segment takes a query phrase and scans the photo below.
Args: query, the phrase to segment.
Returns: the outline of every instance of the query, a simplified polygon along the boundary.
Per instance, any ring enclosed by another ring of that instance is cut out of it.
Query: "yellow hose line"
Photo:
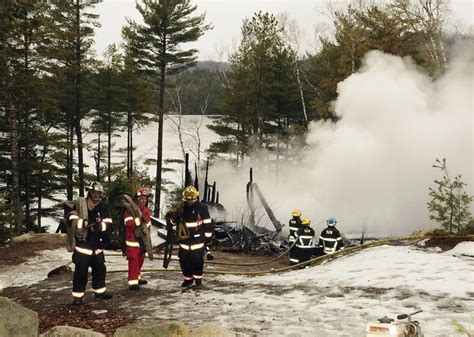
[[[288,249],[276,257],[272,259],[266,261],[253,263],[232,263],[228,262],[210,261],[206,261],[206,264],[224,265],[237,266],[253,266],[264,265],[275,261],[286,255],[296,243],[296,240]]]
[[[286,255],[296,243],[295,241],[288,249],[276,257],[272,259],[261,262],[251,263],[233,263],[229,262],[211,261],[207,261],[204,263],[209,264],[218,265],[239,266],[256,266],[268,264],[277,260]],[[109,253],[104,256],[122,256],[122,254]],[[162,260],[164,256],[155,256],[154,259]],[[177,259],[172,259],[172,261],[177,261]]]
[[[419,241],[426,238],[425,236],[419,236],[415,237],[402,237],[389,239],[379,240],[364,244],[363,245],[353,246],[337,251],[334,253],[314,258],[305,262],[279,268],[273,268],[268,270],[252,271],[234,271],[218,270],[206,269],[204,273],[211,274],[234,275],[240,275],[255,276],[273,273],[277,273],[291,270],[327,260],[330,260],[354,252],[365,249],[399,241]],[[178,269],[142,269],[142,272],[163,272],[167,271],[172,272],[182,272]],[[128,272],[128,270],[112,270],[106,272],[111,273]]]

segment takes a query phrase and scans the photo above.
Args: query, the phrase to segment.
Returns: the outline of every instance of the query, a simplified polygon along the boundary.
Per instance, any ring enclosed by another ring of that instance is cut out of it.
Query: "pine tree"
[[[129,47],[128,41],[125,41],[125,51],[123,68],[120,75],[120,80],[123,86],[126,90],[121,97],[121,110],[124,114],[123,126],[127,131],[127,146],[126,151],[127,155],[126,166],[126,174],[127,178],[131,178],[134,173],[133,156],[134,148],[133,141],[134,131],[147,125],[153,121],[153,117],[156,110],[156,92],[154,89],[153,82],[146,77],[146,73],[140,71],[137,61]]]
[[[231,55],[231,69],[227,75],[229,85],[224,88],[220,102],[220,115],[210,127],[223,138],[219,141],[211,144],[210,152],[215,154],[220,153],[235,154],[235,159],[237,163],[249,155],[253,160],[264,161],[261,153],[271,153],[272,159],[281,160],[283,152],[280,147],[280,142],[287,142],[288,128],[300,115],[300,96],[294,70],[296,55],[287,44],[283,37],[283,29],[275,17],[268,13],[258,12],[250,19],[245,20],[242,27],[242,39],[237,51]],[[260,152],[263,148],[267,151]]]
[[[133,50],[142,69],[146,69],[150,75],[157,81],[159,90],[158,105],[157,155],[155,197],[155,205],[154,214],[158,216],[160,208],[160,192],[162,181],[162,162],[164,97],[166,86],[166,77],[171,74],[175,74],[196,63],[196,49],[181,50],[182,43],[196,41],[210,26],[204,24],[205,15],[192,16],[197,7],[192,5],[189,1],[177,0],[144,0],[137,3],[137,8],[143,18],[143,25],[130,20],[127,26],[123,28],[123,33],[130,42],[130,46]]]
[[[56,28],[51,41],[52,52],[57,64],[66,68],[56,68],[56,76],[61,79],[63,89],[65,93],[63,108],[66,113],[66,120],[67,138],[70,145],[68,156],[68,165],[67,170],[68,180],[73,181],[73,145],[73,135],[76,134],[78,179],[80,196],[84,196],[84,173],[83,138],[81,122],[91,108],[84,104],[83,89],[84,76],[91,62],[94,26],[99,26],[97,20],[99,16],[88,11],[103,0],[76,0],[72,1],[50,0],[49,5],[50,17]],[[68,185],[68,198],[72,198],[72,185]]]
[[[97,181],[102,181],[101,171],[102,149],[101,135],[105,134],[107,140],[106,144],[106,155],[107,159],[106,172],[107,182],[110,183],[111,179],[111,170],[112,140],[115,132],[120,130],[120,128],[123,124],[122,120],[121,105],[122,98],[127,89],[121,81],[120,75],[123,67],[123,58],[115,44],[109,45],[104,54],[104,60],[99,62],[94,74],[92,76],[91,86],[87,89],[92,91],[90,95],[91,107],[94,109],[90,116],[92,120],[90,130],[97,135],[97,142],[95,158],[96,162],[96,177]]]
[[[470,205],[474,198],[463,189],[468,185],[462,181],[461,175],[457,175],[454,179],[449,178],[445,157],[441,160],[437,159],[432,167],[439,168],[443,173],[443,180],[435,180],[436,188],[429,188],[431,200],[427,203],[430,214],[430,219],[435,221],[452,234],[455,228],[458,234],[463,232],[465,228],[471,220]]]
[[[15,61],[19,55],[16,51],[15,46],[18,42],[14,34],[14,29],[21,17],[21,6],[14,1],[3,1],[0,5],[0,16],[2,19],[0,25],[0,76],[1,80],[0,97],[0,106],[2,109],[2,115],[8,122],[10,129],[8,133],[9,137],[5,141],[6,145],[9,146],[9,152],[7,149],[6,154],[10,159],[10,163],[9,168],[5,168],[5,172],[9,169],[11,174],[10,193],[13,215],[13,230],[20,233],[22,222],[22,213],[20,201],[20,179],[19,150],[18,145],[20,136],[18,123],[19,119],[18,107],[16,103],[16,99],[15,94],[16,90],[14,81]]]

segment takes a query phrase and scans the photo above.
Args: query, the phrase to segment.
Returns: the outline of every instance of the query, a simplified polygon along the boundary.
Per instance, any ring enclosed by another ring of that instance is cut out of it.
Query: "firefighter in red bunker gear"
[[[128,262],[128,284],[129,290],[139,290],[139,285],[143,285],[147,284],[147,281],[141,278],[141,270],[144,262],[145,254],[144,244],[141,239],[136,237],[136,227],[145,222],[148,229],[150,229],[151,223],[151,212],[147,206],[149,197],[152,196],[148,188],[139,188],[135,194],[134,201],[140,209],[142,214],[141,218],[134,218],[131,212],[127,208],[123,212],[123,217],[125,225],[125,237],[126,255]]]

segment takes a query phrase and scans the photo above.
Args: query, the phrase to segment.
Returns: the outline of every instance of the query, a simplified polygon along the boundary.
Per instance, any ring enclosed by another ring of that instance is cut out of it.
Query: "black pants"
[[[297,254],[297,248],[295,244],[294,246],[294,242],[290,242],[292,245],[289,252],[290,264],[294,264],[299,263],[299,258]]]
[[[85,291],[88,280],[88,269],[90,265],[92,272],[92,284],[93,290],[102,290],[105,286],[106,269],[105,262],[104,254],[102,253],[98,255],[89,255],[74,251],[72,258],[73,263],[75,264],[75,268],[73,278],[73,293],[82,293]]]
[[[203,273],[204,261],[204,248],[197,249],[193,250],[187,250],[180,247],[178,253],[179,260],[181,269],[185,280],[199,279],[202,278]]]
[[[296,257],[299,261],[299,263],[307,261],[311,259],[312,255],[313,248],[305,248],[295,247],[295,253]]]

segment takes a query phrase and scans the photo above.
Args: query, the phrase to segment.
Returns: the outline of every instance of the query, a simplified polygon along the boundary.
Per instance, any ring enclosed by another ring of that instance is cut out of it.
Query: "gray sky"
[[[260,10],[267,11],[276,15],[286,13],[290,20],[296,20],[299,27],[303,32],[303,38],[299,52],[314,52],[315,44],[315,27],[329,20],[322,14],[326,7],[327,0],[242,0],[238,1],[232,0],[194,0],[193,3],[197,4],[199,12],[207,12],[206,21],[214,26],[213,30],[209,31],[196,42],[189,45],[199,49],[199,60],[220,60],[219,54],[223,50],[224,60],[228,50],[232,49],[239,37],[242,20],[249,17]],[[136,9],[134,0],[106,0],[95,8],[100,17],[102,27],[97,30],[96,41],[96,49],[98,54],[102,54],[108,44],[121,42],[121,28],[126,22],[126,17],[140,22],[140,15]],[[473,25],[474,0],[451,0],[450,7],[455,18],[465,25]]]

